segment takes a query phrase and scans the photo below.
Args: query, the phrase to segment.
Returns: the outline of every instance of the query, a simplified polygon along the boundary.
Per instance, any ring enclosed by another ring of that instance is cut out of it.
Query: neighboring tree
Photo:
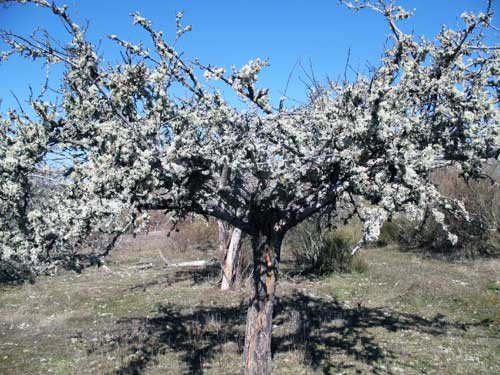
[[[418,219],[428,209],[445,228],[443,210],[466,216],[463,204],[440,195],[430,180],[431,170],[444,165],[457,165],[465,178],[482,177],[481,159],[499,158],[499,48],[485,45],[484,35],[491,23],[491,1],[485,14],[462,13],[464,28],[457,31],[443,28],[434,41],[416,38],[398,29],[397,21],[409,17],[409,13],[389,1],[356,1],[347,5],[356,10],[367,7],[383,14],[392,30],[392,38],[379,67],[366,75],[358,74],[354,80],[312,86],[309,104],[297,107],[273,109],[269,103],[267,89],[256,87],[257,75],[268,62],[257,59],[231,72],[195,61],[187,62],[149,21],[135,13],[134,20],[151,38],[152,50],[111,36],[124,50],[122,64],[105,65],[81,28],[69,18],[66,8],[41,0],[24,1],[48,8],[63,21],[72,38],[68,45],[56,44],[45,33],[38,31],[29,38],[4,31],[2,37],[12,48],[2,56],[19,53],[29,58],[41,58],[50,63],[63,63],[66,67],[61,93],[62,105],[32,99],[32,107],[39,117],[34,119],[11,110],[9,120],[4,121],[4,132],[18,133],[18,126],[43,135],[41,156],[27,160],[28,167],[11,170],[2,159],[1,183],[28,179],[35,166],[52,155],[63,155],[66,161],[58,167],[68,191],[85,191],[84,210],[103,212],[114,206],[127,207],[134,217],[149,209],[160,209],[182,216],[192,213],[215,217],[250,235],[253,249],[253,294],[248,311],[242,366],[242,374],[269,374],[271,370],[271,344],[272,320],[282,241],[288,230],[314,214],[336,215],[339,208],[356,216],[365,224],[362,243],[376,240],[383,222],[399,211]],[[218,79],[232,87],[249,105],[246,110],[237,110],[229,105],[216,90],[208,90],[197,78],[202,71],[206,79]],[[49,226],[43,216],[39,221],[25,221],[22,203],[11,209],[21,213],[19,225],[27,225],[27,229],[17,231],[23,240],[39,227]],[[39,144],[38,136],[21,144],[20,156]],[[13,222],[2,218],[2,251],[6,247],[5,236]],[[177,18],[176,39],[191,28],[182,26],[180,13]],[[19,202],[30,193],[29,183],[19,187]],[[74,193],[65,193],[64,200],[79,202]],[[3,146],[12,155],[17,155],[11,143]],[[69,210],[63,212],[68,223],[74,212]],[[190,94],[179,99],[179,88]],[[449,241],[456,242],[456,236],[449,232]],[[30,238],[25,248],[34,243]],[[11,137],[17,145],[17,135]]]
[[[238,269],[242,235],[241,229],[232,226],[219,219],[218,221],[218,234],[220,259],[222,275],[221,286],[221,290],[229,290],[233,287],[237,277]],[[224,165],[219,181],[218,187],[223,190],[230,180],[230,166]]]
[[[221,258],[221,267],[222,273],[221,290],[229,290],[233,288],[239,271],[239,261],[241,246],[242,233],[240,229],[231,226],[220,220],[218,221],[219,247],[219,251]]]

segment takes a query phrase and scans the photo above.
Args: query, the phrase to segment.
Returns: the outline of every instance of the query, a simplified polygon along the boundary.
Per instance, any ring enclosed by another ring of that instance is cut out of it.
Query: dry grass
[[[220,274],[216,268],[197,270],[167,271],[157,252],[160,248],[171,262],[217,256],[212,248],[185,247],[159,233],[124,241],[108,262],[110,272],[102,268],[87,269],[82,274],[64,273],[56,277],[42,279],[35,284],[0,289],[0,374],[234,374],[238,371],[244,329],[243,325],[249,291],[244,289],[228,293],[221,293],[216,286]],[[403,374],[491,374],[500,373],[500,262],[496,260],[454,263],[425,259],[389,248],[366,250],[362,255],[370,265],[366,273],[334,275],[319,279],[288,277],[292,261],[284,254],[284,273],[279,285],[279,302],[274,323],[274,354],[275,374],[382,373]]]

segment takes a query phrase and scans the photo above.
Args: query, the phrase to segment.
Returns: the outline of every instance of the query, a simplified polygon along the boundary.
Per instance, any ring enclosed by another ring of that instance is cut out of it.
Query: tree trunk
[[[240,229],[236,228],[232,228],[220,221],[218,222],[219,232],[219,246],[221,257],[222,280],[221,285],[221,290],[228,290],[233,288],[237,273],[238,273],[238,263],[241,246],[241,241],[242,233]]]
[[[271,374],[272,365],[271,354],[272,322],[275,299],[275,291],[278,273],[279,257],[282,239],[282,236],[267,236],[263,235],[252,239],[254,266],[254,295],[250,303],[247,316],[244,350],[243,352],[241,372],[242,375],[267,375]]]

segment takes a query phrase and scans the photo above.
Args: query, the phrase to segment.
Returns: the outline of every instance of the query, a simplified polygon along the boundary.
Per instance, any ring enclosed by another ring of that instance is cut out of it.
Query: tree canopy
[[[366,224],[365,240],[374,240],[383,221],[399,210],[418,218],[426,207],[461,208],[459,202],[451,202],[439,194],[429,180],[429,171],[442,165],[459,164],[465,177],[481,175],[480,159],[498,157],[498,48],[485,45],[483,36],[491,21],[491,4],[485,14],[462,14],[463,28],[457,31],[444,28],[434,40],[417,38],[398,29],[397,21],[409,17],[410,13],[390,2],[355,2],[346,4],[356,10],[368,7],[384,15],[394,35],[379,67],[365,74],[358,73],[355,80],[312,84],[307,105],[275,109],[270,106],[266,88],[256,88],[259,71],[269,64],[258,58],[231,72],[186,58],[174,48],[175,41],[191,28],[182,24],[182,14],[178,13],[176,39],[169,42],[149,21],[135,13],[132,20],[153,40],[154,51],[121,39],[115,35],[108,36],[124,48],[123,63],[106,66],[85,36],[85,30],[71,19],[66,9],[43,0],[27,1],[46,8],[63,21],[72,40],[58,45],[39,29],[28,37],[4,31],[1,38],[12,48],[2,53],[4,59],[15,53],[52,64],[63,63],[66,69],[60,91],[59,104],[33,97],[29,99],[36,118],[19,108],[4,114],[2,122],[2,239],[4,257],[15,252],[37,253],[81,239],[93,221],[100,222],[103,216],[118,214],[118,206],[139,211],[154,207],[182,214],[192,212],[218,217],[252,234],[263,225],[278,225],[285,231],[317,211],[336,213],[339,206],[359,216]],[[204,85],[201,74],[207,79],[223,80],[250,104],[247,109],[235,109],[218,92]],[[32,202],[43,169],[59,182],[53,197],[59,204]],[[175,86],[186,88],[192,95],[179,99]],[[80,200],[71,208],[71,197]],[[434,209],[435,216],[441,221],[442,215]]]

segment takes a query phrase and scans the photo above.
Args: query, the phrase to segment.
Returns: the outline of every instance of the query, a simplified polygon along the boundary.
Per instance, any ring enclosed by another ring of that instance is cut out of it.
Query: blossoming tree
[[[345,213],[358,216],[364,224],[364,236],[354,249],[377,238],[382,224],[398,211],[419,219],[428,209],[446,230],[443,210],[467,217],[463,204],[443,197],[430,182],[431,171],[450,164],[460,167],[465,178],[482,178],[481,160],[499,157],[499,48],[484,44],[484,31],[491,27],[491,1],[484,14],[463,13],[463,28],[456,31],[444,27],[434,40],[418,39],[398,28],[398,21],[411,15],[391,1],[361,1],[345,2],[354,11],[369,7],[386,18],[393,36],[378,68],[351,81],[329,82],[312,93],[306,106],[271,108],[267,88],[258,88],[258,74],[268,63],[258,58],[233,71],[185,59],[148,20],[134,13],[134,22],[151,38],[152,50],[110,35],[123,49],[123,63],[105,66],[82,28],[70,19],[67,9],[42,0],[21,1],[46,7],[64,22],[72,40],[66,45],[56,44],[45,34],[37,32],[27,37],[3,31],[2,38],[11,48],[2,54],[5,59],[14,53],[67,67],[60,90],[61,104],[35,99],[30,100],[36,117],[12,110],[2,122],[0,146],[0,210],[15,214],[1,218],[0,237],[3,252],[37,255],[47,245],[50,236],[60,241],[62,247],[71,238],[85,238],[92,223],[118,217],[123,207],[131,214],[126,226],[147,209],[161,209],[181,216],[192,213],[213,217],[231,225],[250,236],[253,249],[253,295],[248,310],[242,365],[242,374],[269,374],[271,370],[271,332],[282,241],[287,231],[312,215]],[[55,209],[27,204],[32,193],[33,176],[43,162],[54,170],[49,160],[54,154],[65,160],[57,165],[62,203]],[[249,104],[246,109],[234,109],[217,91],[207,88],[199,77],[203,73],[205,79],[222,80]],[[74,236],[63,235],[53,228],[59,219],[49,220],[51,212],[61,213]],[[176,39],[189,30],[178,14]],[[189,94],[179,99],[179,87]],[[118,234],[114,220],[107,223]],[[43,228],[45,236],[33,235]],[[449,241],[456,241],[454,234],[449,232]],[[18,242],[11,247],[13,233]]]

